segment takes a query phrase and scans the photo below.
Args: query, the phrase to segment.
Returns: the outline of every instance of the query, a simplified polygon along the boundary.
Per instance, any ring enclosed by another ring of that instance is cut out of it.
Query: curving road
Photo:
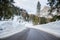
[[[54,36],[50,34],[40,30],[28,28],[27,29],[22,31],[22,32],[16,34],[6,38],[0,39],[1,40],[60,40],[60,38]]]

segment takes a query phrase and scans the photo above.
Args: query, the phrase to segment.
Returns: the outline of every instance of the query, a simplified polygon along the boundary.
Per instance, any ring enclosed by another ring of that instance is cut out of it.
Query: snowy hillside
[[[0,38],[7,37],[19,32],[25,29],[25,25],[23,25],[24,23],[23,24],[24,21],[22,17],[20,16],[16,16],[15,15],[14,20],[4,21],[0,21]],[[21,19],[20,20],[20,18],[21,18]]]
[[[30,26],[30,28],[33,28],[37,29],[42,30],[49,33],[54,35],[58,37],[60,37],[60,21],[55,21],[57,22],[53,22],[46,24],[40,25]]]

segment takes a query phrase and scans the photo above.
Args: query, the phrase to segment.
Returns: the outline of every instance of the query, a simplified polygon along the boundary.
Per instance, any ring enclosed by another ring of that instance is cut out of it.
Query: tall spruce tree
[[[37,3],[37,16],[40,17],[40,10],[41,10],[41,5],[40,2],[38,1],[38,3]],[[38,24],[40,24],[40,18],[38,18],[38,20],[36,20],[38,22]],[[38,21],[39,21],[39,22]]]
[[[40,12],[41,6],[40,2],[38,0],[37,7],[37,15],[40,16]]]

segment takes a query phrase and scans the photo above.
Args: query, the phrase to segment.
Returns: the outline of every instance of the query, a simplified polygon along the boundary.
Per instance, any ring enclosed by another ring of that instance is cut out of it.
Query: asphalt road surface
[[[28,28],[27,29],[22,31],[22,32],[16,34],[6,38],[0,39],[1,40],[60,40],[60,38],[54,36],[50,34],[40,30]]]

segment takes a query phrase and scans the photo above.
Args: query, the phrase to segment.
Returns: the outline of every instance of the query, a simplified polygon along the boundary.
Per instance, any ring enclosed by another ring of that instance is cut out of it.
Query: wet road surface
[[[55,36],[45,32],[37,29],[28,28],[26,29],[21,32],[11,36],[6,38],[0,39],[1,40],[60,40],[60,38],[56,37]]]

